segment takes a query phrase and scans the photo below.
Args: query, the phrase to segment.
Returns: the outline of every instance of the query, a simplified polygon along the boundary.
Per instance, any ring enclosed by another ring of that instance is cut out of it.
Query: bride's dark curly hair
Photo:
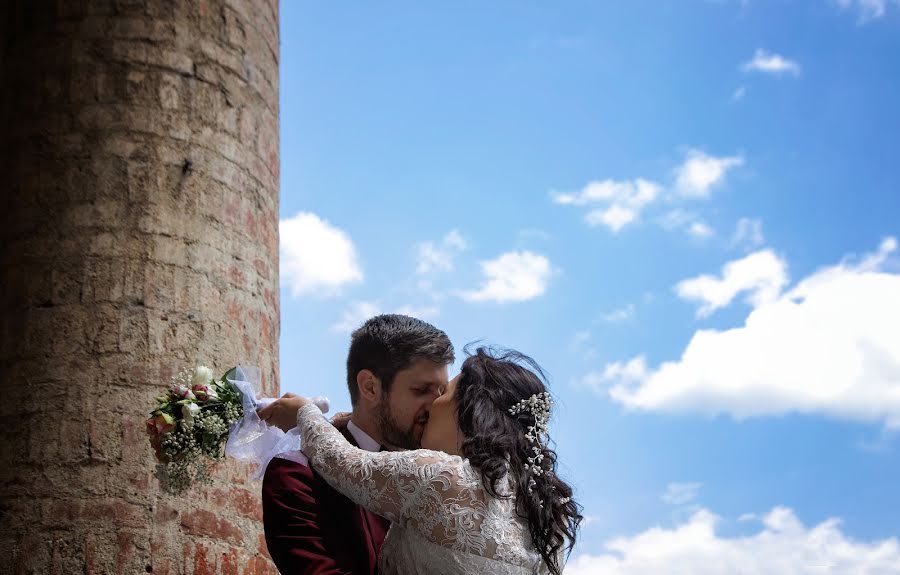
[[[463,363],[454,396],[457,405],[458,425],[465,439],[462,444],[463,455],[480,471],[485,487],[492,496],[498,497],[498,483],[508,471],[512,480],[517,513],[527,521],[532,542],[553,575],[560,575],[563,565],[559,562],[563,546],[570,553],[575,542],[578,528],[583,518],[572,496],[572,488],[556,475],[557,455],[545,442],[535,443],[526,438],[528,427],[535,425],[534,415],[526,409],[514,415],[509,410],[521,401],[547,391],[544,372],[534,360],[516,351],[478,347],[473,354],[467,347],[468,358]],[[539,475],[526,469],[535,445],[540,445],[543,458],[541,465],[543,473]]]

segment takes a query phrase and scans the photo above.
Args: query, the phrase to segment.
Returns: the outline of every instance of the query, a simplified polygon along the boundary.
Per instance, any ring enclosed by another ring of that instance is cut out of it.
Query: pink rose
[[[181,384],[177,384],[172,387],[172,391],[175,396],[179,399],[196,399],[194,394],[190,388]]]
[[[175,418],[167,413],[160,413],[159,415],[147,421],[148,424],[152,422],[157,435],[164,435],[175,429]]]
[[[205,384],[194,384],[191,390],[196,398],[197,401],[206,401],[217,398],[217,392],[211,385]]]

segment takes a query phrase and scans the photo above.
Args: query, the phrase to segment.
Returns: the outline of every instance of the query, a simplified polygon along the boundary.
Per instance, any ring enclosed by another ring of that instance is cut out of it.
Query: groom
[[[368,320],[352,334],[347,361],[347,379],[352,405],[350,421],[341,431],[352,444],[370,451],[418,448],[432,403],[443,391],[448,381],[448,367],[454,360],[453,346],[444,332],[423,321],[403,315],[379,315]],[[377,557],[389,525],[386,520],[365,510],[331,488],[309,465],[300,451],[281,455],[268,463],[262,489],[265,537],[269,553],[282,574],[370,575],[376,572]],[[292,393],[286,395],[259,412],[268,424],[286,428],[294,427],[297,408],[292,406]]]

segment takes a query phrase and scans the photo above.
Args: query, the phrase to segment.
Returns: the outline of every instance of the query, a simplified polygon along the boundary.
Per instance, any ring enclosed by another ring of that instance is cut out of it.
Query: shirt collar
[[[357,442],[358,447],[364,450],[372,452],[376,452],[381,449],[381,445],[362,430],[351,421],[347,425],[348,430]]]

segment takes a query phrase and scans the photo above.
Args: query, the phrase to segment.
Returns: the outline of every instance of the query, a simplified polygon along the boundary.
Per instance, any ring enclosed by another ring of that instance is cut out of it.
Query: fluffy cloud
[[[697,316],[706,317],[716,310],[727,306],[740,293],[748,293],[747,301],[757,307],[776,298],[788,281],[786,263],[770,250],[763,250],[751,254],[741,259],[727,263],[722,270],[721,277],[705,275],[679,282],[675,287],[676,294],[685,299],[697,300],[702,303]]]
[[[451,272],[454,268],[454,259],[457,254],[467,248],[467,244],[459,231],[454,229],[445,235],[441,242],[437,243],[431,241],[420,243],[417,247],[417,273],[421,275],[437,272]]]
[[[760,529],[751,535],[736,537],[724,537],[715,532],[720,519],[707,509],[699,509],[686,521],[673,528],[654,527],[631,537],[619,537],[605,542],[604,553],[573,555],[565,569],[566,575],[655,575],[662,573],[677,575],[789,574],[796,575],[900,575],[900,544],[896,538],[867,542],[856,541],[843,533],[838,519],[828,519],[813,527],[806,527],[788,507],[775,507],[760,519]],[[754,516],[744,516],[744,520],[756,520]]]
[[[612,384],[620,386],[639,384],[648,378],[648,370],[645,358],[641,356],[637,356],[626,362],[615,362],[607,363],[602,371],[591,372],[582,377],[579,383],[585,387],[590,388],[599,393],[604,392]]]
[[[900,273],[890,273],[890,254],[897,249],[897,240],[890,238],[883,241],[878,252],[855,263],[844,262],[815,272],[784,293],[773,297],[770,291],[752,301],[755,306],[741,327],[726,330],[702,329],[694,334],[680,358],[650,370],[642,356],[606,365],[603,370],[584,376],[583,384],[605,392],[615,401],[631,409],[692,413],[729,414],[737,419],[794,412],[883,424],[889,429],[900,429],[900,291]],[[725,296],[713,297],[710,289],[708,301],[724,302]]]
[[[503,254],[495,259],[481,262],[481,266],[485,279],[481,289],[460,293],[461,297],[469,301],[491,301],[501,303],[526,301],[542,295],[546,290],[552,271],[550,262],[545,256],[526,251],[514,251]]]
[[[688,233],[694,237],[704,239],[714,236],[714,230],[708,225],[700,221],[694,221],[688,228]]]
[[[362,281],[363,276],[352,240],[346,233],[314,214],[300,211],[296,216],[279,221],[280,247],[280,276],[282,284],[290,289],[291,294],[296,297],[309,294],[336,295],[344,284]]]
[[[592,226],[604,225],[614,232],[618,232],[625,226],[638,220],[641,212],[645,207],[655,201],[662,191],[661,185],[640,178],[632,181],[623,181],[607,180],[591,182],[578,192],[552,192],[551,197],[556,204],[589,207],[584,219]]]
[[[605,226],[615,234],[625,227],[640,220],[642,213],[663,197],[664,186],[647,179],[638,178],[633,180],[612,180],[592,181],[579,191],[571,192],[551,192],[550,197],[554,203],[585,208],[585,221],[592,226]],[[674,170],[673,193],[667,194],[666,201],[708,198],[714,188],[722,184],[728,172],[744,163],[743,156],[711,156],[699,150],[693,149],[687,151],[685,161]],[[712,228],[692,213],[684,210],[677,206],[658,218],[658,223],[667,229],[682,229],[693,237],[708,238],[714,234]]]
[[[788,73],[795,75],[799,75],[801,69],[799,64],[780,55],[772,53],[762,49],[757,49],[752,59],[742,65],[744,71],[754,71],[779,76],[783,74]]]
[[[699,150],[694,149],[688,151],[685,161],[676,170],[676,188],[680,195],[689,198],[708,198],[712,189],[723,181],[728,171],[744,164],[743,156],[719,157],[711,156]]]

